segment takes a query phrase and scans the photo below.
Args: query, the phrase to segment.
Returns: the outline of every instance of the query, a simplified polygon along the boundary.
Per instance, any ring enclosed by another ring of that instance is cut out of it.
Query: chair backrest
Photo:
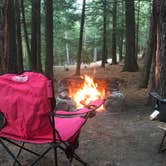
[[[48,78],[43,75],[39,73],[31,72],[25,72],[19,75],[11,74],[5,74],[0,76],[0,110],[4,115],[6,119],[6,126],[0,131],[0,135],[7,134],[12,137],[18,137],[24,139],[30,139],[34,137],[41,137],[52,131],[51,126],[49,122],[49,113],[51,110],[51,106],[50,99],[52,96],[52,87],[51,82]]]

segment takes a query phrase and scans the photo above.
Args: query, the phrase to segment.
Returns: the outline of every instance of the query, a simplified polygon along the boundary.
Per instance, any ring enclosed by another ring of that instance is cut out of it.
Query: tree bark
[[[68,35],[67,31],[65,31],[65,35],[66,43],[66,62],[67,66],[70,65],[70,61],[69,50],[69,46],[67,41],[68,39]]]
[[[136,46],[135,49],[136,47],[135,51],[136,49],[135,53],[136,51],[135,57],[136,55],[136,59],[137,59],[139,51],[139,26],[140,12],[140,0],[138,0],[137,4],[138,2],[137,15],[137,19],[136,32]]]
[[[119,62],[121,62],[123,58],[123,54],[124,42],[124,36],[125,30],[124,32],[125,27],[124,14],[123,15],[124,12],[123,11],[125,11],[124,1],[122,0],[121,2],[122,8],[122,15],[120,16],[121,20],[121,28],[119,34],[120,32],[119,39],[119,47],[118,45],[119,49]]]
[[[160,70],[160,43],[161,45],[160,40],[160,35],[161,31],[160,33],[159,20],[160,8],[161,0],[153,0],[153,4],[154,18],[154,24],[156,32],[156,38],[155,47],[156,51],[155,49],[155,54],[153,58],[153,65],[152,72],[153,70],[152,76],[152,80],[151,89],[155,90],[159,92],[159,86]]]
[[[83,37],[84,24],[85,20],[85,12],[86,0],[83,0],[82,9],[81,23],[80,28],[80,32],[79,43],[78,50],[77,59],[77,63],[75,75],[80,75],[81,60],[82,49]]]
[[[3,62],[4,56],[4,4],[5,3],[1,2],[0,7],[0,49],[1,47],[0,52],[0,73],[1,75],[4,71],[3,67],[4,61]]]
[[[112,64],[117,64],[116,48],[116,24],[117,10],[117,0],[114,0],[113,3],[113,21],[112,25],[113,23],[112,32]]]
[[[46,46],[46,52],[45,69],[45,73],[49,78],[53,79],[53,0],[47,0],[45,1],[46,11],[46,28],[45,32]]]
[[[18,72],[17,63],[17,57],[16,40],[16,34],[15,13],[15,4],[13,0],[8,0],[7,7],[7,30],[8,36],[7,40],[8,52],[8,72],[12,73],[16,73]]]
[[[24,71],[23,64],[23,59],[22,44],[21,29],[20,13],[20,1],[18,0],[14,1],[16,2],[16,33],[17,39],[16,37],[17,41],[17,56],[18,72],[20,73]]]
[[[105,63],[107,63],[107,28],[106,30],[107,26],[106,28],[107,22],[107,10],[106,12],[107,1],[105,0],[103,0],[103,41],[102,56],[102,60],[101,67],[105,68],[103,67],[105,67]]]
[[[38,21],[36,22],[38,22],[36,26],[37,26],[37,35],[36,33],[37,39],[37,70],[38,72],[42,72],[42,68],[41,57],[41,12],[40,14],[41,10],[41,0],[38,0],[37,6],[37,10],[38,9],[36,14],[38,15],[36,16]]]
[[[40,72],[41,70],[41,49],[40,44],[41,40],[39,39],[41,39],[40,34],[40,0],[32,0],[32,27],[31,44],[31,54],[30,58],[31,66],[31,70]]]
[[[125,0],[126,8],[126,49],[125,62],[124,66],[123,71],[135,72],[138,71],[138,65],[136,60],[135,51],[135,24],[134,7],[134,0]]]
[[[161,0],[159,20],[160,20],[159,27],[160,25],[160,77],[159,81],[160,89],[160,94],[164,97],[166,97],[166,2],[165,0]]]

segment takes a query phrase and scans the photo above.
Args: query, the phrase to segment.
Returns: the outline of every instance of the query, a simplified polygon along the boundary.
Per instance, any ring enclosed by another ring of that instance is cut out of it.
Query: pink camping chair
[[[0,95],[0,143],[14,160],[14,164],[22,165],[19,160],[19,156],[23,150],[27,151],[37,156],[37,159],[29,165],[34,165],[42,158],[52,149],[54,150],[54,157],[56,166],[58,165],[57,150],[58,148],[65,152],[66,158],[67,156],[69,166],[71,165],[73,158],[77,160],[84,165],[88,165],[75,153],[75,149],[78,147],[78,138],[82,127],[88,119],[90,113],[95,111],[99,107],[103,104],[103,100],[97,100],[91,103],[84,108],[79,109],[75,112],[68,112],[61,110],[54,110],[55,103],[52,85],[52,81],[43,75],[39,73],[31,72],[25,72],[19,75],[13,74],[5,74],[0,76],[0,88],[1,86]],[[25,147],[25,143],[42,144],[51,144],[41,155]],[[17,155],[13,154],[9,147],[7,146],[6,141],[20,148]],[[22,144],[16,143],[17,141],[22,142]]]

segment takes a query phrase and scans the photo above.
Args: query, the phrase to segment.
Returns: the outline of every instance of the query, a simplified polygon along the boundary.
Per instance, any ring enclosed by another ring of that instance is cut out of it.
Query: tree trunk
[[[68,41],[67,43],[68,38],[67,31],[65,31],[65,35],[66,43],[66,62],[67,66],[70,65],[70,61],[69,50]]]
[[[155,48],[156,48],[154,57],[153,58],[153,67],[152,72],[153,70],[152,77],[152,85],[151,89],[155,90],[159,92],[159,86],[160,70],[160,36],[159,21],[160,8],[161,0],[153,0],[153,4],[154,18],[154,24],[156,32],[156,37]]]
[[[4,6],[3,2],[1,2],[0,7],[0,49],[1,47],[0,52],[0,73],[1,75],[4,71],[3,67],[4,61],[3,62],[4,56]]]
[[[16,0],[16,26],[17,24],[16,28],[17,34],[16,32],[17,38],[17,56],[18,72],[20,73],[24,71],[23,64],[23,59],[22,44],[21,29],[20,14],[20,4],[19,0]]]
[[[101,67],[105,68],[103,67],[105,67],[105,63],[107,63],[107,31],[106,27],[107,23],[107,10],[106,12],[107,1],[105,0],[103,0],[103,41],[102,56],[102,60]]]
[[[113,3],[113,20],[112,35],[112,64],[117,64],[116,48],[116,24],[117,10],[117,0],[114,0]]]
[[[139,42],[138,44],[139,40],[139,26],[140,12],[140,0],[138,0],[137,4],[138,2],[137,15],[137,19],[136,32],[136,47],[135,51],[136,49],[135,53],[136,51],[135,57],[136,55],[136,59],[137,59],[139,51]]]
[[[135,55],[135,24],[134,7],[134,0],[125,0],[126,8],[126,49],[125,64],[123,70],[124,71],[134,72],[138,71],[138,66]]]
[[[79,44],[78,48],[77,61],[77,65],[75,75],[80,75],[81,60],[82,49],[83,37],[84,24],[85,20],[85,12],[86,0],[83,0],[82,9],[81,23],[80,27],[80,31]]]
[[[12,73],[16,73],[18,72],[17,63],[17,56],[16,37],[15,14],[15,5],[13,0],[8,0],[7,7],[7,30],[8,36],[7,40],[8,52],[8,72]]]
[[[145,50],[145,58],[142,74],[140,85],[141,88],[147,88],[149,79],[150,72],[153,55],[155,54],[156,49],[155,45],[156,41],[156,32],[157,34],[154,21],[154,16],[153,18],[154,12],[152,13],[151,11],[150,22],[148,36],[147,42]]]
[[[122,0],[121,2],[122,8],[122,15],[120,16],[121,20],[121,28],[119,34],[120,32],[119,39],[119,62],[121,62],[123,58],[123,54],[124,40],[124,34],[125,30],[124,32],[125,27],[124,14],[123,15],[124,12],[123,11],[125,11],[124,1]]]
[[[31,54],[30,58],[31,66],[31,70],[36,71],[41,71],[41,59],[40,55],[41,51],[40,44],[40,0],[32,0],[32,27],[31,44]]]
[[[123,44],[124,34],[122,32],[121,35],[119,38],[119,62],[121,62],[123,58],[123,50],[124,42]]]
[[[159,19],[160,21],[159,25],[160,27],[160,43],[161,41],[160,46],[160,77],[159,81],[160,85],[160,94],[164,97],[166,97],[166,2],[165,0],[161,0],[160,11]]]
[[[9,72],[8,71],[8,34],[9,36],[8,32],[8,28],[7,19],[8,21],[7,16],[7,9],[8,1],[5,1],[4,4],[4,19],[3,34],[3,52],[2,63],[3,63],[2,65],[3,69],[3,73]]]
[[[38,72],[42,72],[42,68],[41,57],[41,12],[40,14],[41,8],[41,0],[38,0],[37,6],[36,6],[38,10],[36,11],[37,17],[36,15],[37,20],[38,20],[36,25],[37,27],[37,34],[36,35],[37,39],[36,43],[37,41],[37,70]]]
[[[45,36],[46,42],[46,53],[45,68],[45,72],[48,77],[52,79],[53,79],[53,0],[47,0],[45,1],[46,11],[46,22],[45,20],[46,24]]]
[[[29,60],[29,65],[31,69],[31,67],[30,59],[31,53],[29,41],[27,29],[26,24],[25,14],[24,5],[24,0],[20,0],[21,9],[22,17],[23,29],[24,31],[25,41],[27,49],[28,56]]]

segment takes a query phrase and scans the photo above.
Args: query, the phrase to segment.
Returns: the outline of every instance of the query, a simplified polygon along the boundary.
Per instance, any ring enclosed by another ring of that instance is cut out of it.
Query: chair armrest
[[[153,91],[153,92],[148,93],[151,95],[149,96],[151,96],[155,99],[161,102],[166,102],[166,98],[164,98],[158,94],[158,93]]]
[[[93,101],[88,104],[88,105],[83,108],[77,109],[77,110],[73,112],[69,112],[61,110],[57,110],[54,112],[54,116],[55,116],[61,117],[66,116],[64,117],[69,116],[67,117],[71,116],[69,117],[76,116],[82,116],[80,115],[86,116],[84,115],[88,114],[92,112],[96,112],[94,111],[101,106],[104,102],[104,100],[99,99],[94,101]]]
[[[57,116],[79,116],[87,113],[91,111],[90,109],[86,108],[83,108],[79,109],[73,112],[69,112],[61,110],[59,110],[55,111],[54,115]]]

